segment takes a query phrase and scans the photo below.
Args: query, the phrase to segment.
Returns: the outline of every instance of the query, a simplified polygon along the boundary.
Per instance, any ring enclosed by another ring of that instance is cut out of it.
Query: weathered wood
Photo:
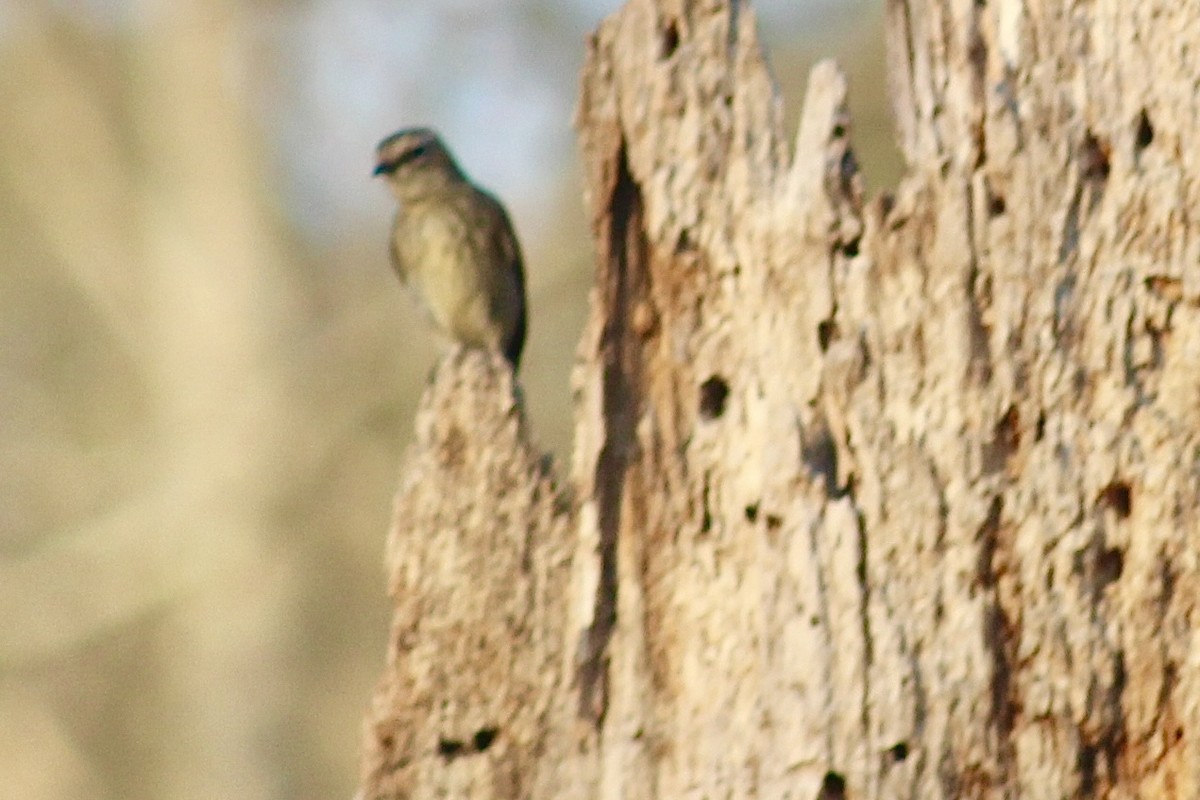
[[[417,440],[404,465],[387,555],[394,612],[386,669],[369,712],[364,742],[363,797],[514,797],[553,796],[565,747],[555,738],[569,671],[564,655],[570,514],[565,500],[549,475],[549,462],[531,446],[509,366],[498,356],[458,351],[440,366],[418,410]]]
[[[508,507],[503,525],[481,511],[546,480],[524,439],[496,435],[484,380],[468,393],[435,385],[419,425],[440,430],[453,419],[471,457],[508,465],[503,482],[487,471],[427,477],[441,440],[424,436],[405,473],[391,558],[395,574],[419,568],[433,583],[395,582],[398,627],[388,674],[427,674],[461,639],[524,656],[460,661],[450,676],[380,694],[374,718],[395,720],[393,753],[428,768],[369,762],[368,796],[573,797],[1192,797],[1200,793],[1200,682],[1195,635],[1200,528],[1200,150],[1188,142],[1200,114],[1200,6],[1164,2],[889,2],[893,95],[908,175],[892,195],[864,203],[851,143],[842,75],[828,63],[813,70],[795,147],[788,147],[750,10],[742,3],[631,0],[591,40],[577,119],[598,261],[591,315],[580,349],[573,513],[551,511],[551,500]],[[468,731],[501,713],[488,692],[530,699],[522,741],[541,745],[489,752],[468,785],[463,760],[437,759],[435,731]],[[536,540],[548,590],[518,623],[498,612],[530,572],[509,550]],[[460,558],[489,569],[458,567],[424,543],[434,530],[460,544]],[[569,548],[570,575],[550,567]]]

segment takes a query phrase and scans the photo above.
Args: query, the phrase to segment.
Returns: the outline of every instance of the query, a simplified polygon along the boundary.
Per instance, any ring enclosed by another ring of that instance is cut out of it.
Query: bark
[[[907,174],[895,193],[865,202],[851,145],[844,78],[828,63],[813,70],[796,142],[789,148],[750,9],[743,3],[631,0],[590,41],[578,119],[598,264],[590,321],[580,347],[571,507],[550,511],[549,485],[525,439],[505,435],[478,406],[520,410],[492,396],[487,362],[459,361],[440,374],[417,424],[425,433],[456,418],[463,450],[504,470],[425,479],[442,440],[425,435],[407,464],[390,557],[393,571],[427,575],[427,583],[393,581],[397,611],[390,666],[367,728],[366,797],[1193,797],[1200,793],[1200,677],[1195,636],[1200,496],[1200,243],[1195,75],[1200,74],[1200,9],[1190,4],[997,0],[888,3],[892,91]],[[473,758],[437,758],[437,740],[510,713],[521,733]],[[432,667],[477,639],[520,653],[436,679]],[[454,543],[464,567],[450,569],[443,551]],[[431,675],[418,691],[395,676]]]
[[[374,698],[365,739],[364,786],[369,797],[451,796],[460,797],[556,796],[553,783],[564,760],[556,709],[571,671],[563,661],[569,567],[570,504],[551,478],[549,461],[530,444],[526,423],[507,363],[479,352],[458,352],[440,365],[418,411],[417,440],[404,465],[387,555],[394,612],[387,668]],[[545,781],[541,794],[531,791]]]

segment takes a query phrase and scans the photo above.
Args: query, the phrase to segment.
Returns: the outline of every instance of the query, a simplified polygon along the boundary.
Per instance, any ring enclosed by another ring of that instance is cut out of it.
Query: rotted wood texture
[[[630,0],[591,39],[577,120],[598,262],[590,320],[580,347],[576,444],[568,502],[561,500],[514,420],[519,411],[495,366],[467,358],[442,369],[419,420],[423,435],[405,470],[390,557],[397,618],[388,671],[368,724],[364,794],[369,797],[776,798],[1200,797],[1200,324],[1200,110],[1200,5],[1169,2],[967,0],[887,3],[891,85],[907,176],[892,194],[864,200],[840,71],[826,63],[813,70],[796,141],[788,143],[750,9],[744,3]],[[493,725],[496,743],[469,756],[438,751],[444,738],[463,741]],[[474,469],[451,473],[438,465],[451,429]],[[480,641],[503,657],[456,659]]]
[[[566,746],[557,737],[564,715],[558,711],[569,673],[564,664],[570,516],[566,500],[549,473],[549,461],[532,448],[509,366],[499,355],[457,350],[439,366],[418,411],[416,444],[404,463],[386,555],[394,610],[387,665],[368,714],[364,739],[363,782],[359,797],[554,797]]]

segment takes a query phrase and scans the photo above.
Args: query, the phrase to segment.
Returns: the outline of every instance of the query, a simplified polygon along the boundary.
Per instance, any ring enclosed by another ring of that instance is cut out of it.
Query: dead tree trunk
[[[555,490],[521,431],[518,406],[499,365],[470,355],[447,363],[428,395],[398,501],[389,557],[397,614],[387,671],[366,729],[363,795],[373,798],[1194,797],[1200,794],[1200,563],[1200,149],[1188,139],[1200,126],[1200,7],[1170,1],[893,0],[887,9],[893,95],[908,175],[893,195],[864,203],[851,143],[843,77],[829,64],[813,70],[795,147],[788,146],[749,8],[735,2],[632,0],[596,32],[585,67],[578,121],[598,262],[590,322],[580,349],[576,452],[567,497]]]

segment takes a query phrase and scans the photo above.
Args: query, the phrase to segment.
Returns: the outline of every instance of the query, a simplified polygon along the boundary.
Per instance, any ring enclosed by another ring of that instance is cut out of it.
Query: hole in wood
[[[820,791],[818,795],[818,800],[843,800],[846,796],[846,785],[845,778],[836,772],[830,771],[825,774]]]
[[[819,419],[807,430],[802,433],[801,442],[801,452],[805,463],[816,475],[821,477],[828,496],[836,498],[844,495],[848,489],[838,486],[839,467],[837,446],[823,419]]]
[[[1089,180],[1102,182],[1107,180],[1111,170],[1110,155],[1111,149],[1108,144],[1089,132],[1085,138],[1080,156],[1080,161],[1083,177]]]
[[[473,744],[477,752],[485,752],[493,743],[498,733],[498,728],[494,727],[486,727],[477,731],[473,737]]]
[[[1077,761],[1077,767],[1080,777],[1080,791],[1082,797],[1094,797],[1097,787],[1097,771],[1098,749],[1092,745],[1086,745],[1081,748]]]
[[[461,754],[464,748],[463,742],[453,739],[439,738],[437,749],[438,755],[448,760],[455,758]]]
[[[681,254],[694,252],[697,248],[689,229],[685,228],[680,231],[675,244],[675,252]]]
[[[753,524],[757,521],[759,510],[759,505],[755,503],[745,507],[744,513],[747,521]]]
[[[836,334],[837,329],[836,324],[831,319],[820,322],[817,328],[818,343],[822,352],[827,351],[829,345]]]
[[[993,193],[989,193],[988,202],[988,213],[993,217],[1003,215],[1006,211],[1006,201],[1003,196]]]
[[[1112,509],[1120,519],[1127,519],[1131,515],[1132,505],[1131,486],[1125,481],[1114,481],[1102,489],[1098,497],[1098,502],[1102,505]]]
[[[889,748],[888,752],[894,763],[901,763],[907,759],[909,751],[907,742],[901,741]]]
[[[714,375],[710,377],[701,384],[700,389],[699,410],[702,417],[708,420],[712,420],[721,417],[725,410],[730,389],[726,381],[719,376]]]
[[[661,34],[661,58],[664,60],[669,59],[674,53],[678,47],[679,43],[679,34],[677,24],[674,20],[671,20]]]
[[[1154,130],[1144,108],[1140,113],[1138,118],[1135,137],[1135,142],[1137,150],[1143,150],[1151,144],[1154,138]]]
[[[1123,552],[1116,548],[1106,548],[1099,553],[1096,564],[1096,578],[1101,589],[1118,580],[1123,572]]]

